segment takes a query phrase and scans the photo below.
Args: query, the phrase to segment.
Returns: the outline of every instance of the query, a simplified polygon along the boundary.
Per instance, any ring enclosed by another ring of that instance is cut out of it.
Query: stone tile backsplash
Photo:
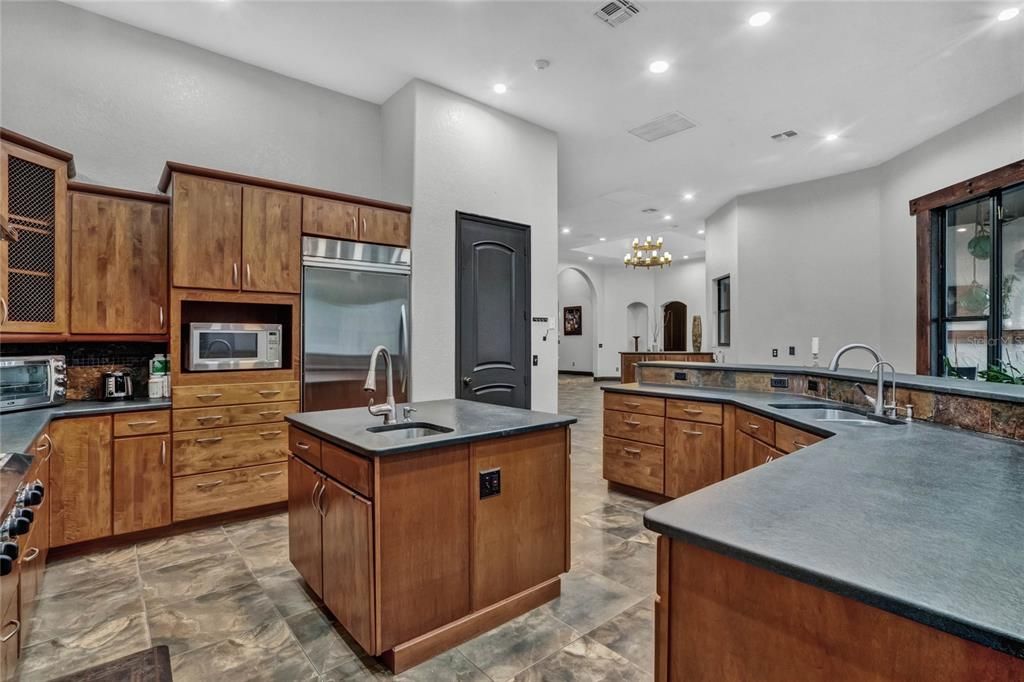
[[[147,394],[147,384],[149,376],[149,361],[153,355],[167,352],[167,343],[73,343],[46,344],[30,343],[5,343],[0,350],[2,356],[61,355],[66,356],[68,384],[67,399],[72,400],[85,400],[101,398],[100,385],[103,373],[113,371],[124,371],[132,377],[136,398]]]

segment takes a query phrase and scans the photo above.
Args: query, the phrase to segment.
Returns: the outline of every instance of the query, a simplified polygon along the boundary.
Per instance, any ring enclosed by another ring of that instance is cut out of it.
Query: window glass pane
[[[990,199],[986,198],[947,210],[945,232],[946,250],[945,263],[946,305],[948,317],[957,317],[987,315],[989,311],[989,275],[993,249]]]
[[[945,331],[946,345],[946,360],[948,364],[948,370],[947,374],[969,379],[977,379],[977,371],[987,369],[987,356],[988,342],[986,321],[947,322]]]
[[[719,304],[719,310],[725,311],[730,310],[730,278],[726,277],[719,280],[719,290],[718,294]]]
[[[1002,330],[1002,361],[1019,369],[1024,369],[1024,185],[1004,193],[1002,203]]]
[[[719,345],[730,345],[730,311],[723,311],[719,313],[719,333],[718,335]]]

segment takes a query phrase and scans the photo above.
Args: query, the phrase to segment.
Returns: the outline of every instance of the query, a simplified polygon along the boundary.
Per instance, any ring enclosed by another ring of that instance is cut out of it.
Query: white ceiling
[[[1024,90],[1024,16],[998,23],[994,15],[1017,0],[1002,2],[644,2],[642,14],[613,30],[590,16],[601,2],[257,2],[253,0],[214,2],[113,2],[77,0],[85,9],[262,67],[380,104],[412,78],[425,79],[556,131],[559,136],[559,222],[573,229],[561,237],[561,257],[621,260],[622,254],[604,256],[621,240],[648,233],[694,237],[704,217],[735,195],[873,166]],[[674,110],[698,123],[697,128],[648,144],[625,131]],[[752,28],[745,19],[757,10],[771,10],[774,19],[764,28]],[[671,62],[669,72],[654,76],[645,67],[654,58]],[[768,139],[786,128],[798,131],[799,137],[781,144]],[[679,239],[682,249],[669,245],[677,259],[701,242]],[[551,68],[537,72],[532,65],[537,58],[549,59]],[[503,96],[490,89],[498,81],[509,85]],[[830,131],[842,134],[836,143],[823,141]],[[644,207],[658,208],[659,214],[640,214]],[[692,202],[680,199],[686,191],[696,194]]]

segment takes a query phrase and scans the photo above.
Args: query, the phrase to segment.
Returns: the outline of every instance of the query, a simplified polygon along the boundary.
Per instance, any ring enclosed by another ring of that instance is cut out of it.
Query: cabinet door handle
[[[210,393],[206,394],[198,394],[194,397],[201,400],[212,399],[216,399],[222,397],[223,393]]]
[[[46,441],[48,445],[48,449],[47,454],[43,461],[43,463],[49,460],[52,454],[54,447],[52,440],[48,434],[44,433],[42,436]]]
[[[259,478],[271,478],[279,476],[284,472],[278,471],[273,472],[267,472],[259,474]]]
[[[704,432],[691,430],[687,430],[683,429],[682,433],[689,435],[699,436],[704,435]]]
[[[249,263],[246,263],[246,286],[251,286],[251,267]]]
[[[623,418],[623,423],[630,426],[640,426],[641,424],[640,422],[628,419],[629,418]]]
[[[772,455],[767,455],[764,463],[766,464],[771,462],[774,460],[774,456]]]
[[[258,394],[263,397],[271,396],[279,394],[281,391],[279,390],[265,389],[258,391]]]
[[[8,323],[9,317],[9,311],[7,302],[5,298],[0,297],[0,307],[2,307],[2,318],[0,318],[0,324]]]
[[[631,407],[636,408],[640,407],[640,403],[634,402],[624,402],[623,404],[628,407]]]
[[[15,625],[14,629],[9,633],[0,637],[0,643],[4,643],[8,641],[16,635],[20,631],[21,623],[19,620],[15,619],[10,621],[5,625]]]
[[[311,506],[316,510],[318,514],[323,514],[317,504],[317,494],[320,487],[323,483],[321,479],[318,478],[312,490],[311,499]]]
[[[162,439],[161,442],[161,462],[164,467],[167,463],[166,456],[166,441]]]
[[[326,491],[326,485],[322,484],[319,494],[317,498],[317,506],[323,519],[327,514],[327,508],[323,504],[323,497]]]
[[[196,489],[204,489],[213,488],[223,484],[223,480],[218,480],[213,482],[196,484]]]
[[[807,447],[811,444],[800,442],[802,441],[794,440],[793,444],[795,448],[801,449]]]
[[[367,222],[366,218],[362,218],[361,223],[362,221],[362,229],[364,233],[367,229]]]
[[[701,409],[691,408],[684,408],[683,411],[684,412],[688,414],[697,415],[701,414],[705,411]]]
[[[282,410],[274,410],[270,411],[265,411],[259,412],[259,415],[263,417],[275,416],[280,414]]]
[[[234,262],[232,266],[232,284],[237,287],[238,284],[238,263]]]
[[[22,557],[21,561],[24,563],[30,562],[38,556],[40,552],[39,548],[35,547],[31,547],[26,554]]]
[[[756,431],[760,429],[760,426],[756,424],[747,422],[748,429],[749,428]]]
[[[635,459],[639,459],[641,452],[640,450],[626,447],[623,447],[623,452],[629,456]]]
[[[309,450],[311,446],[310,445],[300,441],[295,442],[295,447],[302,450],[307,451]]]
[[[282,432],[282,430],[277,430],[275,431],[270,431],[260,432],[259,435],[264,438],[269,437],[280,435]]]
[[[200,444],[217,443],[223,440],[223,437],[217,436],[219,437],[214,437],[200,438],[195,440],[195,443]]]
[[[157,420],[142,420],[138,421],[129,422],[126,424],[130,427],[147,426],[151,426],[157,424]]]
[[[199,421],[202,425],[207,421],[217,421],[223,419],[222,415],[210,415],[206,416],[195,417],[196,421]]]
[[[354,214],[352,217],[352,223],[354,232],[358,233],[357,217]]]
[[[164,328],[164,320],[165,322],[164,313],[164,309],[163,305],[159,305],[159,328],[162,329]]]

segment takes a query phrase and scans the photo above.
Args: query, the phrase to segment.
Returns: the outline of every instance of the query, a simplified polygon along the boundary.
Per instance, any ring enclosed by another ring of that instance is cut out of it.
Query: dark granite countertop
[[[927,390],[932,392],[966,396],[1007,402],[1024,403],[1024,385],[1007,384],[943,377],[897,373],[896,380],[898,387]],[[822,367],[787,365],[770,365],[686,362],[670,361],[647,361],[636,363],[640,367],[672,367],[743,372],[752,372],[778,374],[795,374],[872,383],[877,379],[875,373],[865,370],[841,368],[835,371]],[[890,385],[892,375],[886,371],[886,384]]]
[[[374,433],[367,431],[368,427],[382,425],[384,419],[369,414],[366,407],[301,413],[286,416],[287,421],[334,444],[364,455],[375,457],[393,455],[506,436],[569,425],[578,420],[574,417],[455,399],[406,403],[417,410],[412,416],[416,423],[425,423],[452,428],[452,432],[411,439],[394,432]],[[397,410],[400,418],[402,405],[398,405]]]
[[[1024,659],[1024,443],[921,422],[875,427],[803,422],[791,412],[772,408],[770,403],[823,402],[798,396],[716,389],[682,388],[630,384],[605,387],[609,391],[719,401],[734,404],[813,431],[836,434],[826,440],[647,511],[644,524],[652,530],[725,554]]]

